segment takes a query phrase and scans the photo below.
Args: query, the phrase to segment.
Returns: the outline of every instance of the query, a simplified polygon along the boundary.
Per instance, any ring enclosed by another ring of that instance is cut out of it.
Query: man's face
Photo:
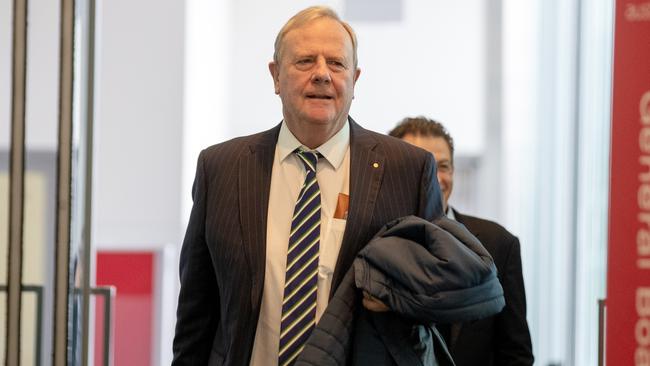
[[[283,106],[283,114],[286,122],[292,131],[309,131],[315,125],[322,127],[332,135],[338,131],[346,121],[353,96],[355,82],[358,78],[360,71],[354,67],[352,41],[344,27],[335,20],[328,18],[319,18],[289,32],[285,35],[281,48],[279,63],[271,62],[269,68],[274,80],[275,92],[280,95]]]
[[[407,134],[402,139],[407,142],[431,152],[435,157],[437,165],[437,177],[443,196],[443,207],[446,212],[449,198],[452,192],[453,184],[453,167],[452,158],[449,146],[445,140],[441,137],[425,136],[419,135]]]

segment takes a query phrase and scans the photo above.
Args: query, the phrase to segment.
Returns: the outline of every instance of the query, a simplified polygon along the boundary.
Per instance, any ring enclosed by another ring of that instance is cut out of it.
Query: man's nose
[[[331,78],[330,71],[325,60],[321,59],[317,61],[317,62],[312,75],[312,82],[317,83],[327,83],[331,82]]]

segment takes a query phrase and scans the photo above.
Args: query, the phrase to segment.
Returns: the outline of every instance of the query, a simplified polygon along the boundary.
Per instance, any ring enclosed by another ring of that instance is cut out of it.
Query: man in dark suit
[[[281,97],[283,122],[268,131],[228,141],[205,149],[200,153],[193,189],[193,206],[180,257],[180,289],[174,345],[174,365],[291,365],[357,253],[386,222],[407,215],[416,215],[430,221],[442,215],[441,193],[435,175],[436,164],[432,155],[396,139],[363,129],[348,116],[359,71],[357,67],[356,38],[351,27],[327,7],[311,7],[298,13],[287,22],[276,37],[274,59],[269,65],[276,93]]]
[[[443,205],[447,216],[465,225],[468,230],[478,238],[494,259],[498,272],[498,276],[503,288],[506,305],[502,312],[492,317],[465,324],[437,325],[446,340],[451,354],[457,366],[518,365],[533,365],[532,345],[526,318],[526,306],[525,293],[521,267],[520,246],[518,239],[497,223],[483,219],[462,214],[448,205],[448,201],[452,192],[454,167],[453,156],[454,149],[453,140],[443,125],[435,121],[422,117],[404,119],[389,134],[431,152],[435,157],[437,164],[437,176],[443,195]]]

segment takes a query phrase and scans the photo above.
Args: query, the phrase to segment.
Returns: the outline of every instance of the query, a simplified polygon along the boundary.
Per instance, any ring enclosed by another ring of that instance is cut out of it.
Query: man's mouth
[[[333,99],[333,97],[325,94],[308,94],[305,96],[309,99],[314,99],[329,100]]]

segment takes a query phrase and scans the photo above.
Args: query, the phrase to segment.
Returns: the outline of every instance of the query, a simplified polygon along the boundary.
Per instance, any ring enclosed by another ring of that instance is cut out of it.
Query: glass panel
[[[90,260],[90,216],[89,196],[90,192],[89,181],[89,162],[92,158],[90,128],[92,109],[89,104],[92,97],[91,74],[90,40],[92,36],[90,28],[91,23],[91,6],[92,0],[75,1],[74,54],[73,122],[72,151],[71,212],[70,261],[74,295],[73,300],[69,305],[71,324],[71,346],[72,352],[69,356],[72,364],[83,364],[91,358],[88,347],[90,330],[89,318],[89,308],[90,269],[93,265]]]
[[[7,262],[9,207],[9,179],[8,175],[9,163],[11,104],[12,23],[13,2],[9,0],[0,0],[0,287],[0,364],[5,364],[7,295],[6,291],[8,268]]]
[[[580,133],[578,137],[579,163],[577,168],[578,180],[576,203],[577,216],[576,229],[576,252],[581,254],[576,257],[576,282],[577,286],[575,308],[575,357],[573,365],[598,365],[598,357],[598,315],[597,300],[605,297],[608,214],[610,146],[611,98],[613,39],[613,22],[614,0],[598,0],[581,4],[580,87],[579,113]]]
[[[54,281],[56,190],[56,163],[58,136],[59,54],[60,11],[58,3],[41,0],[28,1],[27,60],[25,132],[25,162],[23,244],[21,315],[21,365],[39,365],[51,354],[52,336]]]

